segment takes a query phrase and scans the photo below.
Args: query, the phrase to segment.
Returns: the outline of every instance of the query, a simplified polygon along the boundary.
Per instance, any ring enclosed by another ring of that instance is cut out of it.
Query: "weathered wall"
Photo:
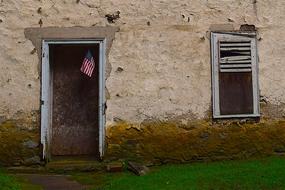
[[[285,47],[284,32],[284,1],[237,1],[225,0],[223,1],[146,1],[138,4],[125,1],[118,3],[114,3],[114,12],[117,8],[123,13],[119,23],[126,23],[117,34],[110,56],[111,63],[114,68],[110,77],[107,81],[107,85],[111,97],[108,103],[109,108],[107,120],[111,121],[115,118],[120,118],[127,121],[135,121],[139,122],[152,117],[163,119],[168,118],[170,114],[176,116],[190,113],[200,119],[206,117],[211,105],[209,40],[206,33],[211,25],[228,23],[233,25],[236,30],[242,24],[254,24],[258,29],[258,44],[260,64],[260,89],[268,104],[281,105],[284,100],[282,84],[284,81],[282,61],[284,57],[282,53]],[[125,72],[117,73],[115,67],[123,67]],[[282,107],[277,110],[284,113],[284,105]],[[124,17],[126,10],[131,17]],[[151,26],[145,26],[149,20]],[[122,105],[125,109],[120,112]],[[276,67],[280,69],[275,73]]]
[[[144,122],[139,125],[124,123],[118,123],[109,130],[107,135],[108,147],[106,158],[109,160],[123,159],[132,160],[138,160],[150,164],[160,164],[174,162],[210,161],[232,159],[242,159],[252,157],[256,157],[272,155],[285,155],[285,121],[263,122],[258,123],[250,122],[238,122],[213,124],[209,122],[197,122],[189,124],[183,124],[175,122],[163,122],[151,121],[149,122]]]
[[[40,146],[39,142],[40,142],[39,136],[38,117],[39,112],[32,112],[28,114],[18,113],[16,114],[13,119],[9,120],[1,121],[0,124],[0,166],[5,165],[14,165],[16,166],[25,164],[23,165],[41,164],[40,151]]]
[[[217,24],[227,24],[238,30],[241,24],[255,24],[258,34],[259,76],[262,105],[262,118],[269,119],[282,119],[285,115],[285,96],[283,96],[285,89],[284,61],[285,39],[285,1],[281,0],[270,1],[266,0],[151,0],[140,1],[126,0],[121,1],[113,0],[74,0],[70,1],[60,0],[31,0],[0,0],[0,125],[7,121],[18,122],[20,114],[24,131],[31,127],[26,120],[26,115],[37,113],[35,117],[38,118],[40,93],[39,58],[34,45],[24,34],[25,28],[36,27],[69,27],[78,26],[82,27],[103,26],[116,26],[121,29],[116,33],[108,58],[110,65],[107,75],[107,123],[108,131],[114,130],[118,122],[124,121],[130,124],[138,125],[144,121],[155,120],[169,121],[170,120],[186,124],[192,121],[209,119],[211,111],[211,86],[209,28],[222,28]],[[119,18],[112,21],[105,18],[107,14],[115,14],[120,11]],[[33,124],[32,128],[39,129],[39,123]]]

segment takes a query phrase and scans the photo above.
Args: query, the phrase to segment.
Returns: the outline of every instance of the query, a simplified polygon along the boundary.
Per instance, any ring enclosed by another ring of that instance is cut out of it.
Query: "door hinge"
[[[107,114],[106,113],[107,105],[105,102],[102,107],[103,107],[103,115]]]

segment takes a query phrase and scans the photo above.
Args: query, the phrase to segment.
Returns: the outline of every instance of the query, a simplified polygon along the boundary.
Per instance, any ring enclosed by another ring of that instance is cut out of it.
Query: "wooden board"
[[[52,155],[91,155],[93,156],[98,154],[98,146],[99,128],[98,124],[99,80],[99,45],[51,45],[50,52],[53,76],[53,94],[52,125],[52,130],[51,151]],[[80,68],[86,53],[90,49],[93,55],[96,65],[92,78],[89,77],[80,72]]]

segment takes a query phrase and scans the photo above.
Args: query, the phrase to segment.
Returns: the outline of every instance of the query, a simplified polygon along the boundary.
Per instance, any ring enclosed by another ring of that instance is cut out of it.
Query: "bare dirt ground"
[[[68,176],[64,175],[49,175],[31,174],[21,174],[18,176],[28,179],[31,183],[42,186],[43,188],[43,190],[83,190],[87,188],[75,181],[68,179]]]

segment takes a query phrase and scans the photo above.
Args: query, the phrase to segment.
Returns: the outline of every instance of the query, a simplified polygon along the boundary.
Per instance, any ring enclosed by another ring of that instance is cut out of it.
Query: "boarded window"
[[[213,100],[213,114],[214,118],[246,117],[258,117],[259,115],[258,79],[256,40],[255,35],[251,34],[233,33],[212,33],[211,38],[212,64],[212,78]]]

